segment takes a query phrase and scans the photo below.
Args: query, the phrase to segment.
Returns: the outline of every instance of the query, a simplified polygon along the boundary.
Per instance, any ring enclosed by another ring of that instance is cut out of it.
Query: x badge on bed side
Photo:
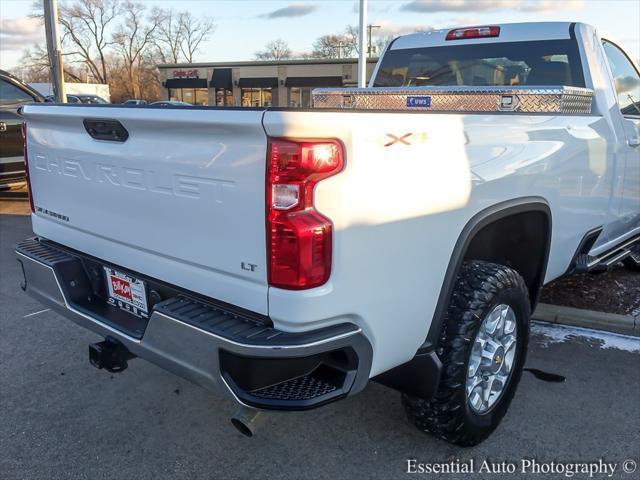
[[[411,143],[406,139],[412,135],[412,133],[406,133],[406,134],[399,137],[392,134],[387,133],[386,136],[390,138],[392,140],[390,141],[384,145],[384,147],[388,147],[395,144],[399,142],[406,145],[411,145]]]

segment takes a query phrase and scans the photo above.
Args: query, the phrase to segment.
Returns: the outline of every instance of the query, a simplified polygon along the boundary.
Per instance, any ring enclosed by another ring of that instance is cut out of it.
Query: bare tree
[[[49,62],[47,49],[37,43],[33,48],[25,49],[18,63],[19,66],[13,69],[12,73],[27,83],[36,82],[49,82]]]
[[[113,42],[121,58],[122,65],[127,75],[127,81],[132,98],[140,98],[141,90],[140,84],[145,58],[150,55],[150,47],[154,44],[156,31],[162,18],[155,9],[149,17],[145,19],[146,8],[143,4],[126,1],[122,6],[122,13],[124,20],[113,34]]]
[[[183,28],[180,18],[173,18],[171,28],[167,27],[167,12],[155,7],[150,12],[145,5],[128,0],[60,0],[59,19],[61,25],[66,78],[73,81],[88,81],[87,76],[100,83],[108,83],[114,99],[138,98],[157,99],[161,90],[157,74],[156,64],[168,58],[176,58],[183,55],[180,44],[173,45],[173,52],[164,45],[163,51],[153,46],[159,44],[157,39],[161,25],[166,28],[165,37],[171,37],[172,33]],[[49,60],[45,49],[38,47],[24,53],[20,74],[24,77],[45,80]],[[192,34],[190,47],[184,47],[186,51],[194,51],[203,38]],[[43,17],[42,2],[34,2],[34,17]],[[193,22],[184,24],[193,31]],[[163,58],[160,53],[172,56]]]
[[[343,34],[324,35],[316,40],[313,45],[313,51],[311,56],[317,58],[342,58],[349,57],[359,54],[359,48],[358,44],[359,34],[359,27],[352,25],[347,25]],[[393,37],[389,34],[384,37],[374,36],[371,43],[372,55],[380,52]]]
[[[279,60],[288,59],[292,57],[292,52],[288,45],[284,40],[280,39],[276,39],[267,43],[264,50],[259,51],[255,53],[255,58],[259,60]]]
[[[159,23],[154,43],[161,63],[179,63],[181,52],[180,46],[182,35],[179,18],[173,9],[157,9],[151,14],[160,16],[163,20]]]
[[[137,98],[144,99],[148,101],[154,101],[160,99],[160,90],[161,86],[157,74],[156,65],[159,59],[149,54],[143,55],[141,60],[135,69],[135,78],[137,86],[137,93],[133,93],[134,89],[130,82],[130,76],[129,69],[121,54],[114,52],[107,56],[108,65],[111,75],[110,88],[111,100],[115,103],[122,102],[132,98]]]
[[[155,40],[155,45],[158,51],[159,59],[162,63],[178,63],[182,60],[192,63],[194,54],[198,51],[200,44],[208,39],[215,30],[216,26],[213,17],[195,18],[187,11],[177,13],[172,9],[154,9],[154,14],[162,19],[159,23]]]
[[[207,39],[215,30],[216,26],[213,18],[209,17],[195,18],[190,12],[186,11],[179,14],[179,26],[181,34],[180,49],[187,63],[193,62],[193,58],[201,43]]]
[[[110,26],[119,13],[119,0],[77,0],[70,4],[60,4],[59,9],[59,21],[63,30],[62,38],[64,55],[76,57],[87,66],[93,77],[100,83],[108,83],[109,77],[106,59],[107,52],[112,43],[108,31]]]
[[[46,83],[50,81],[49,59],[47,50],[40,44],[36,44],[32,48],[24,50],[19,62],[19,66],[13,69],[13,74],[20,78],[25,82],[30,83],[38,82]],[[81,74],[76,67],[68,66],[65,70],[65,80],[69,82],[82,82]]]
[[[381,56],[387,46],[397,36],[389,34],[391,35],[379,36],[373,43],[374,52],[377,56]]]
[[[352,25],[348,25],[345,30],[344,36],[346,42],[353,46],[353,50],[357,55],[359,52],[358,44],[359,32],[359,27]]]
[[[350,58],[355,50],[353,39],[343,34],[328,34],[320,37],[314,42],[312,56],[316,58]]]

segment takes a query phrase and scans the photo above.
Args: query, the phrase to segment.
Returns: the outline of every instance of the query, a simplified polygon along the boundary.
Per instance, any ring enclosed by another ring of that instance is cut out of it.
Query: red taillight
[[[266,187],[267,219],[268,275],[270,285],[286,289],[305,289],[320,286],[328,280],[331,269],[332,245],[332,224],[328,219],[315,210],[313,199],[314,188],[317,183],[339,172],[343,166],[343,147],[338,141],[296,141],[280,139],[270,139],[268,149],[267,183]]]
[[[479,38],[498,37],[500,32],[500,27],[496,26],[481,26],[483,27],[462,28],[449,31],[446,37],[446,40],[471,39],[475,38]]]
[[[27,126],[26,122],[22,122],[23,153],[25,168],[25,175],[27,183],[28,195],[30,203],[31,211],[35,212],[34,204],[29,173],[28,157],[27,148]]]

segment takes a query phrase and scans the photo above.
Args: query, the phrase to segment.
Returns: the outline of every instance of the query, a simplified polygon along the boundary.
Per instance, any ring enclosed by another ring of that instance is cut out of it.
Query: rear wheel
[[[497,264],[481,261],[471,260],[463,263],[457,279],[451,302],[445,316],[442,333],[438,348],[438,355],[443,364],[443,371],[438,390],[432,399],[424,399],[404,394],[402,400],[409,419],[421,430],[434,434],[447,441],[462,446],[473,446],[487,438],[498,425],[505,414],[519,382],[525,360],[529,334],[530,307],[527,287],[521,276],[513,269]]]

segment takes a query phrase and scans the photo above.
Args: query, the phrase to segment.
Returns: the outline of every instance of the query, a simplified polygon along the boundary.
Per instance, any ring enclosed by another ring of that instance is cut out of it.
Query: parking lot
[[[0,477],[4,479],[105,478],[352,478],[398,478],[406,475],[408,458],[428,463],[474,460],[518,462],[527,457],[543,462],[592,462],[601,459],[619,464],[613,478],[640,478],[638,471],[626,475],[620,466],[627,459],[640,462],[640,368],[640,340],[608,334],[599,334],[538,324],[534,328],[527,366],[566,377],[563,383],[544,382],[526,371],[509,413],[495,434],[477,448],[459,449],[420,432],[405,419],[398,392],[371,383],[362,394],[307,413],[274,413],[254,438],[242,437],[228,422],[236,407],[230,399],[217,397],[142,360],[133,360],[125,373],[114,375],[96,370],[88,362],[87,345],[100,339],[44,308],[19,290],[21,276],[13,254],[13,243],[31,234],[29,217],[24,214],[26,202],[5,202],[0,217],[0,415]],[[465,478],[451,475],[421,475],[430,478]]]

